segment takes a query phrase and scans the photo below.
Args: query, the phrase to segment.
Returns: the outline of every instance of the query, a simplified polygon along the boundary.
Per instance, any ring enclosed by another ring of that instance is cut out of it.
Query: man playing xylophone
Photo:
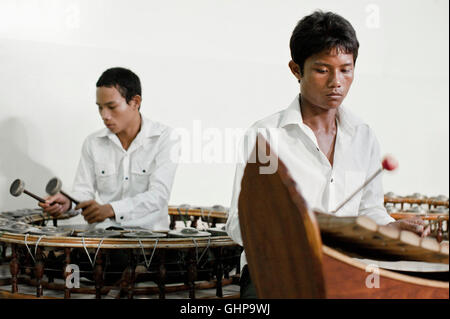
[[[151,229],[163,230],[169,228],[168,215],[168,202],[176,170],[179,151],[179,141],[172,133],[172,129],[160,123],[143,117],[140,112],[142,99],[140,78],[135,74],[126,68],[110,68],[103,73],[96,84],[96,103],[105,128],[88,136],[84,142],[73,188],[72,196],[81,202],[74,209],[82,209],[82,215],[89,224],[99,223],[99,227],[106,228],[112,226],[139,226]],[[59,193],[38,204],[46,211],[56,217],[71,208],[71,201],[65,196]],[[97,193],[101,203],[94,200]]]
[[[258,133],[262,134],[288,169],[305,199],[314,210],[325,212],[333,211],[374,173],[381,167],[380,148],[373,132],[368,125],[355,116],[342,105],[353,81],[355,64],[358,54],[359,44],[354,29],[347,20],[336,14],[329,12],[316,11],[300,20],[293,32],[290,40],[291,60],[288,67],[300,84],[300,93],[287,108],[255,123],[246,133],[247,149],[242,148],[242,158],[236,169],[232,201],[226,227],[230,237],[238,243],[243,244],[239,225],[238,204],[241,182],[246,162],[250,155]],[[407,229],[426,236],[430,231],[420,219],[395,221],[385,210],[382,183],[382,179],[379,175],[339,210],[335,212],[335,216],[349,216],[366,215],[379,224]],[[244,252],[241,258],[241,298],[256,298],[255,290],[250,278]]]

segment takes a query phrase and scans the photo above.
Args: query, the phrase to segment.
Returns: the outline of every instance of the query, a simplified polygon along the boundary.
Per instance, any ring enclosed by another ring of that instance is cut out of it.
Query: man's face
[[[354,75],[354,67],[353,54],[344,53],[334,48],[330,50],[325,50],[306,59],[303,74],[300,76],[301,96],[312,104],[326,110],[336,108],[342,103],[348,92],[352,83]]]
[[[137,115],[139,114],[138,109],[138,105],[133,98],[128,104],[126,100],[115,87],[98,87],[96,93],[96,104],[98,105],[98,109],[105,126],[109,128],[113,133],[118,134],[125,130]]]

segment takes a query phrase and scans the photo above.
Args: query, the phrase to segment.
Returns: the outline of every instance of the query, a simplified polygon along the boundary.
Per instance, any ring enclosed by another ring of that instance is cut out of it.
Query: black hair
[[[128,104],[132,98],[137,95],[142,96],[140,79],[137,75],[130,70],[120,67],[114,67],[116,68],[111,68],[103,72],[96,84],[96,87],[114,87],[120,92],[121,96],[125,98]]]
[[[358,55],[359,43],[357,39],[355,30],[349,22],[339,15],[331,12],[323,12],[318,10],[300,20],[294,30],[290,40],[290,48],[292,60],[299,65],[301,74],[303,74],[305,61],[308,57],[326,50],[335,48],[347,54],[353,53],[353,59],[355,64]]]

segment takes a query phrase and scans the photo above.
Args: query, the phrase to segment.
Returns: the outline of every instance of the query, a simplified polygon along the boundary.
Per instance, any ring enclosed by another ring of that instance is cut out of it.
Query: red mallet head
[[[387,157],[386,155],[382,162],[382,165],[383,169],[390,171],[395,170],[398,166],[398,161],[393,157],[388,155]]]

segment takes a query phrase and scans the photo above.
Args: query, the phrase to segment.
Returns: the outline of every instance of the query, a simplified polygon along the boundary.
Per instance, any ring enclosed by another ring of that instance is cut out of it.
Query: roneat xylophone
[[[390,216],[397,220],[401,219],[418,217],[428,222],[432,231],[432,236],[437,238],[438,242],[449,239],[448,234],[449,204],[449,199],[447,196],[443,195],[428,197],[424,195],[417,193],[405,196],[399,196],[391,192],[387,192],[384,197],[384,201],[386,209]]]

